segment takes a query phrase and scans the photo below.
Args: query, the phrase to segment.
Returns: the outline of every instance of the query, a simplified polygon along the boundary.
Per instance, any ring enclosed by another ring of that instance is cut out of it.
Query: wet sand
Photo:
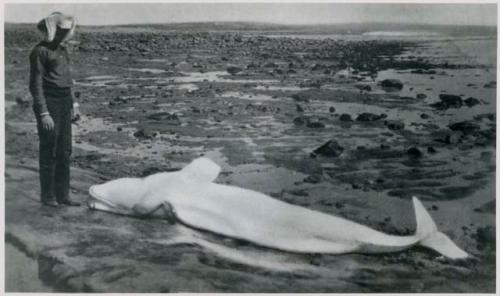
[[[74,174],[73,195],[83,202],[87,197],[86,188],[94,183],[125,176],[143,176],[162,171],[178,169],[194,158],[204,154],[224,168],[217,181],[263,192],[284,201],[346,218],[388,233],[403,235],[412,234],[415,228],[411,196],[416,195],[423,201],[440,229],[475,258],[461,262],[445,260],[432,251],[416,248],[399,253],[373,256],[354,254],[336,256],[315,254],[299,255],[264,248],[176,225],[169,226],[156,221],[140,220],[80,209],[61,210],[61,215],[40,210],[37,203],[36,160],[37,149],[36,132],[26,85],[28,45],[6,43],[6,76],[7,234],[19,244],[32,247],[31,253],[48,274],[44,281],[57,288],[69,291],[137,292],[186,291],[209,292],[491,292],[495,290],[495,211],[496,69],[489,60],[475,60],[469,51],[460,59],[446,42],[351,40],[272,38],[225,33],[202,34],[118,33],[84,31],[78,38],[82,42],[72,53],[78,98],[84,117],[74,128]],[[397,79],[403,87],[393,89],[382,86],[385,79]],[[330,140],[338,143],[322,153],[312,152]],[[67,221],[54,233],[50,226],[54,221]],[[444,94],[454,95],[453,104],[440,98]],[[484,42],[483,51],[490,52],[492,39]],[[122,248],[134,240],[128,251]],[[29,289],[17,286],[17,292]],[[20,219],[29,212],[29,219]]]

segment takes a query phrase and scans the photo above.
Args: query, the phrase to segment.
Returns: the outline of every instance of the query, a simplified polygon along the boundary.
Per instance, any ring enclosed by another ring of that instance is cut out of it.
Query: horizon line
[[[334,25],[346,25],[353,24],[351,25],[368,24],[391,24],[414,25],[440,26],[443,27],[485,27],[496,28],[498,24],[492,25],[468,24],[448,24],[430,23],[408,22],[387,21],[385,22],[372,21],[364,22],[342,22],[320,23],[312,23],[294,24],[284,23],[264,22],[242,21],[186,21],[178,22],[174,21],[172,22],[134,22],[128,23],[106,24],[99,25],[77,24],[81,27],[109,27],[118,26],[141,25],[154,25],[187,24],[215,24],[219,23],[224,24],[247,24],[270,25],[276,26],[297,27],[325,26]],[[37,22],[25,22],[7,21],[3,24],[37,25]]]

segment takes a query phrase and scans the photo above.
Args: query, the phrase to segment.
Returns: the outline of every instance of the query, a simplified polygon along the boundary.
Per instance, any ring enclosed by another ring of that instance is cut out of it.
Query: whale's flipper
[[[189,177],[202,182],[211,182],[215,181],[221,170],[220,166],[208,158],[201,157],[194,160],[180,171],[184,174],[187,174]]]
[[[420,201],[415,197],[413,197],[413,201],[414,205],[417,224],[417,228],[416,235],[422,238],[419,242],[419,244],[425,247],[430,248],[451,259],[463,259],[468,257],[467,253],[461,249],[448,237],[443,233],[438,231],[436,225],[427,211]]]

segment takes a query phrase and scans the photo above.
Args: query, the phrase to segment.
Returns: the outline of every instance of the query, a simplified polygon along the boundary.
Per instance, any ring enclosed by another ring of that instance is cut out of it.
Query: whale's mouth
[[[89,194],[90,196],[87,202],[87,206],[92,210],[98,210],[116,213],[121,214],[130,215],[132,212],[132,210],[120,205],[114,203],[110,201],[105,198],[103,193],[99,192],[98,187],[102,185],[92,185],[89,189]]]

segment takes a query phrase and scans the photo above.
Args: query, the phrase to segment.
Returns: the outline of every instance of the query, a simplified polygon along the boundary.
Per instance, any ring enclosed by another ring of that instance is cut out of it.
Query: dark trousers
[[[37,119],[37,126],[39,138],[39,167],[41,190],[41,197],[42,201],[52,200],[63,201],[69,199],[70,181],[70,159],[72,148],[71,113],[72,103],[71,89],[55,89],[45,90],[44,93],[48,110],[54,122],[54,129],[50,131],[43,130],[38,110],[34,109]]]

